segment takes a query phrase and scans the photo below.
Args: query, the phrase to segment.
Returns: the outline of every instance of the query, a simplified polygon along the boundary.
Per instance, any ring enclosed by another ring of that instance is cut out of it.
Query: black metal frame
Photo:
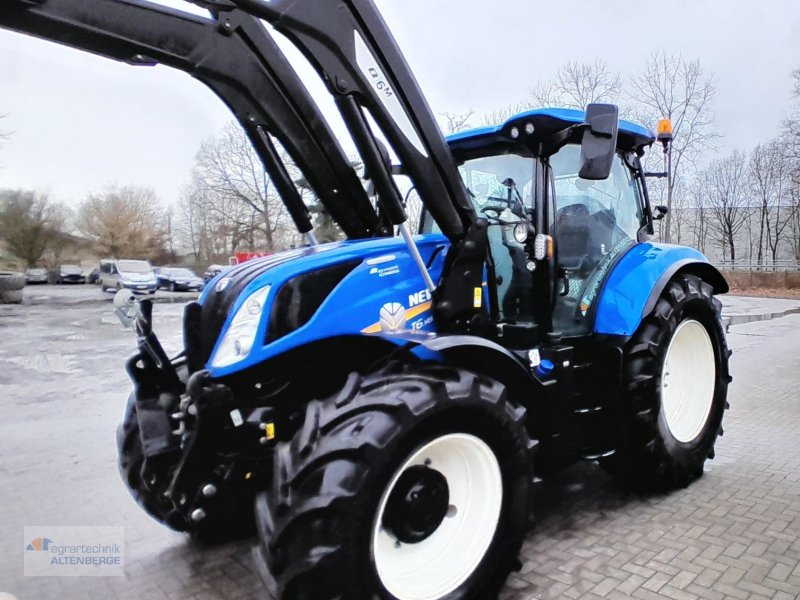
[[[398,46],[371,0],[297,2],[293,0],[230,0],[237,6],[268,21],[296,45],[316,69],[336,100],[346,124],[351,131],[361,131],[375,140],[361,109],[367,109],[383,131],[415,185],[424,202],[445,234],[455,243],[476,219],[468,195],[434,117]],[[389,171],[369,147],[370,141],[355,139],[369,172]],[[375,180],[376,188],[382,199],[401,200],[393,182]]]
[[[152,65],[160,63],[186,72],[210,88],[231,110],[246,132],[280,192],[283,200],[299,231],[304,234],[312,229],[308,212],[268,136],[274,136],[297,164],[330,213],[349,238],[369,237],[378,233],[378,217],[348,159],[296,73],[258,19],[237,10],[216,11],[216,18],[208,19],[141,0],[5,0],[0,7],[0,27],[26,33],[134,65]]]

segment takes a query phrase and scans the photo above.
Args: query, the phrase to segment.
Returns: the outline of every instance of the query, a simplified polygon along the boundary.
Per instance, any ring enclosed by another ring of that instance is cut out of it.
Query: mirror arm
[[[636,175],[639,179],[644,202],[645,222],[644,226],[645,232],[649,235],[653,235],[655,231],[653,225],[654,218],[652,211],[648,189],[646,180],[647,174],[644,170],[641,162],[641,158],[638,154],[632,157],[632,166],[635,171]]]

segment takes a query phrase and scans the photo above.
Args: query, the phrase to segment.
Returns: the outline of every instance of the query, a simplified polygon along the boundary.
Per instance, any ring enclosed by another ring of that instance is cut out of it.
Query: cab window
[[[637,183],[620,155],[615,158],[610,175],[606,180],[591,181],[579,178],[580,145],[567,145],[550,158],[555,204],[554,232],[558,264],[558,293],[553,316],[554,328],[566,335],[579,335],[588,333],[589,320],[585,317],[595,300],[602,282],[615,258],[636,241],[638,231],[642,224],[642,204]]]
[[[530,322],[534,321],[533,300],[533,281],[531,273],[526,267],[527,262],[524,244],[515,239],[515,227],[519,226],[526,230],[532,210],[532,196],[534,165],[533,159],[515,154],[502,154],[469,159],[459,165],[459,172],[469,192],[472,203],[479,217],[489,221],[488,236],[490,253],[494,266],[497,306],[492,307],[501,321],[512,322]],[[423,232],[438,232],[439,228],[428,215],[423,227]],[[491,289],[488,298],[494,298]]]

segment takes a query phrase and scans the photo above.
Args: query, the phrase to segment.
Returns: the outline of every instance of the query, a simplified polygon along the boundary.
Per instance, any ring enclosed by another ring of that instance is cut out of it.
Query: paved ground
[[[130,386],[121,365],[135,344],[130,332],[122,331],[110,313],[108,302],[76,302],[101,293],[87,286],[83,291],[53,291],[51,300],[19,306],[0,306],[0,594],[10,592],[22,600],[57,598],[243,598],[264,596],[250,561],[249,541],[204,549],[152,522],[131,500],[117,475],[114,431]],[[800,413],[795,405],[800,399],[800,314],[791,314],[777,319],[733,325],[728,339],[735,352],[732,361],[731,411],[726,416],[726,434],[717,445],[717,459],[708,463],[704,477],[688,488],[663,497],[625,494],[595,465],[580,464],[537,486],[537,526],[524,545],[522,570],[510,578],[503,600],[542,598],[776,598],[800,598]],[[22,576],[23,525],[124,525],[125,537],[125,578],[27,578]],[[181,304],[161,303],[154,308],[157,327],[169,349],[179,348]],[[800,304],[771,304],[769,300],[731,299],[725,311],[734,316],[781,313],[799,308]]]

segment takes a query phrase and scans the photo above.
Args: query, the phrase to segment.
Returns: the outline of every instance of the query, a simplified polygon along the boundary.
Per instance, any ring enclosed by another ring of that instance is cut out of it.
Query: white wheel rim
[[[480,564],[492,541],[500,516],[503,494],[500,466],[494,453],[486,443],[473,435],[458,433],[438,437],[415,451],[394,474],[381,499],[377,516],[373,526],[372,548],[375,566],[381,582],[390,593],[400,600],[432,600],[451,593],[464,583]],[[426,465],[442,474],[448,484],[450,510],[438,527],[430,536],[420,542],[412,544],[399,543],[381,526],[389,495],[403,472],[414,465]]]
[[[713,346],[706,328],[696,320],[688,319],[679,324],[668,346],[661,377],[661,397],[666,423],[673,437],[680,442],[688,443],[694,441],[700,434],[710,414],[716,378],[716,364]]]

